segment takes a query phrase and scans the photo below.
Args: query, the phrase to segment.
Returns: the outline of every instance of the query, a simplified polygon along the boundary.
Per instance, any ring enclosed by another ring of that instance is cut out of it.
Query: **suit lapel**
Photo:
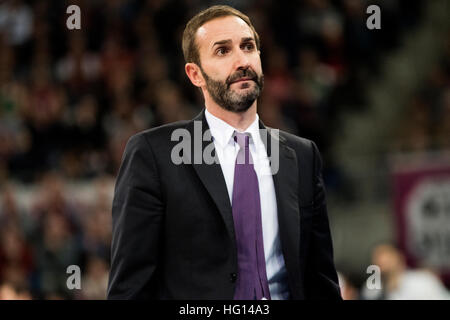
[[[231,205],[226,184],[220,164],[218,160],[212,164],[206,164],[202,156],[204,149],[214,143],[210,137],[204,141],[203,140],[205,130],[210,130],[203,111],[198,116],[188,123],[187,128],[191,136],[191,154],[192,164],[194,169],[219,210],[228,231],[235,250],[236,250],[235,236]],[[197,160],[201,161],[193,161],[195,157],[194,153],[197,153]],[[213,148],[213,154],[217,157],[215,150]],[[201,137],[197,136],[201,133]],[[198,154],[200,151],[202,155]],[[198,144],[196,149],[196,143]]]
[[[275,161],[278,161],[278,169],[273,176],[277,205],[279,229],[280,241],[291,288],[291,292],[298,292],[298,287],[300,284],[299,271],[300,263],[299,259],[300,255],[300,221],[298,187],[299,189],[299,176],[297,156],[295,151],[286,144],[284,138],[278,135],[276,130],[266,128],[262,122],[260,122],[260,128],[269,130],[267,137],[262,139],[265,145],[273,167]],[[279,144],[277,148],[274,144]],[[277,152],[279,156],[277,160]]]

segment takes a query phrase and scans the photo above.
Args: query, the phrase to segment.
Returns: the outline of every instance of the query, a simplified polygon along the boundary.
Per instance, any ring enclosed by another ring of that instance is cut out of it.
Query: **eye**
[[[249,43],[246,43],[242,45],[243,49],[248,50],[246,51],[250,51],[254,50],[255,46],[252,42],[247,42]]]
[[[217,48],[215,52],[217,54],[215,55],[222,56],[224,55],[229,51],[228,48],[224,47],[220,47],[218,48]]]

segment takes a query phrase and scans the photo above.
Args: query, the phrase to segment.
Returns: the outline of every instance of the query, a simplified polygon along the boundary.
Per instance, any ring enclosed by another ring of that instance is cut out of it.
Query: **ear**
[[[186,63],[185,67],[185,71],[190,80],[194,86],[200,87],[204,85],[205,82],[202,74],[198,65],[194,63]]]

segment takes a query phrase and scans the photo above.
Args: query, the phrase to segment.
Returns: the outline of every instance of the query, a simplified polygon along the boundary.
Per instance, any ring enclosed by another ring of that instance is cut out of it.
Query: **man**
[[[199,13],[187,23],[183,36],[183,52],[186,60],[185,71],[191,82],[202,91],[206,107],[194,120],[174,123],[142,132],[132,137],[127,144],[116,184],[112,213],[113,219],[112,260],[108,291],[109,299],[341,299],[333,257],[321,171],[321,158],[314,143],[287,133],[265,128],[257,114],[257,99],[263,87],[263,74],[261,65],[258,35],[247,16],[229,6],[214,6]],[[187,143],[187,148],[180,148],[180,139]]]
[[[450,300],[450,294],[439,277],[432,271],[425,268],[418,268],[412,269],[408,268],[405,255],[395,243],[383,242],[375,245],[372,251],[372,265],[378,266],[380,273],[380,288],[371,288],[364,286],[361,291],[361,299],[366,300]]]

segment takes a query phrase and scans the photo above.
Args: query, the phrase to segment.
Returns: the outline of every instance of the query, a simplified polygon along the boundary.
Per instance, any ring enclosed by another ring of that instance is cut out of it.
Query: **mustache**
[[[228,87],[234,82],[242,78],[250,78],[250,80],[257,82],[258,77],[256,73],[253,70],[249,69],[244,69],[236,72],[227,78],[226,83]]]

